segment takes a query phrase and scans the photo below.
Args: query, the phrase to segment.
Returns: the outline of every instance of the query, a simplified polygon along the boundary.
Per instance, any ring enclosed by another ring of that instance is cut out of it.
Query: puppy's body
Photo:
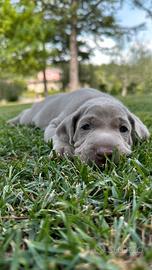
[[[102,97],[103,98],[103,102],[108,99],[109,100],[114,99],[114,98],[104,93],[98,91],[94,89],[83,89],[70,93],[64,93],[51,96],[49,96],[42,101],[34,104],[31,109],[28,109],[22,112],[18,117],[11,120],[12,124],[14,122],[13,121],[20,124],[25,124],[34,125],[43,129],[47,127],[51,120],[55,118],[60,116],[62,121],[66,116],[67,116],[74,112],[83,105],[89,100],[100,98]],[[97,101],[92,101],[95,102]]]
[[[47,97],[46,99],[33,105],[32,108],[24,111],[18,116],[8,122],[16,124],[34,125],[44,130],[44,138],[46,142],[53,140],[54,149],[61,154],[66,153],[70,155],[79,155],[82,160],[87,161],[93,160],[98,164],[102,163],[104,154],[111,155],[112,151],[116,148],[122,153],[127,155],[131,153],[131,146],[136,133],[140,139],[148,139],[149,133],[144,124],[119,101],[110,95],[100,92],[94,89],[83,89],[70,93],[59,94]]]

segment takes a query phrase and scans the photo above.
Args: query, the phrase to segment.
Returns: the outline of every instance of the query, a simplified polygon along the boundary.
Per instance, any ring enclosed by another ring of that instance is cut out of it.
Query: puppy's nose
[[[113,151],[113,149],[109,147],[110,148],[106,147],[98,147],[96,151],[96,155],[100,157],[101,156],[107,156],[112,155]]]
[[[113,149],[109,147],[98,147],[96,151],[95,157],[96,155],[96,159],[98,162],[105,163],[106,161],[106,157],[110,158],[112,157]]]

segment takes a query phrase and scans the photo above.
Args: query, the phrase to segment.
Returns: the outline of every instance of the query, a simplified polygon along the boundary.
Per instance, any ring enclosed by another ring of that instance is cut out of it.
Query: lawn
[[[0,270],[32,269],[37,270],[59,270],[63,269],[74,270],[93,270],[97,269],[108,270],[146,270],[152,268],[152,140],[139,144],[134,147],[132,156],[128,159],[122,158],[118,166],[110,163],[102,172],[97,168],[92,168],[76,159],[72,162],[66,158],[62,160],[54,154],[54,158],[48,159],[51,147],[43,142],[43,133],[38,129],[18,126],[12,127],[6,124],[6,120],[14,116],[28,105],[9,105],[0,107],[0,189],[1,193],[0,200]],[[123,101],[147,124],[152,132],[152,97],[129,97]]]

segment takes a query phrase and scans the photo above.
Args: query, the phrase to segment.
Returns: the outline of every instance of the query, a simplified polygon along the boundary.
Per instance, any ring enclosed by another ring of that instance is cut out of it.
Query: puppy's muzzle
[[[97,164],[101,164],[101,165],[106,163],[106,159],[109,158],[107,159],[112,159],[113,153],[114,153],[114,149],[111,147],[112,148],[108,147],[103,147],[102,146],[98,147],[95,151],[95,161]]]

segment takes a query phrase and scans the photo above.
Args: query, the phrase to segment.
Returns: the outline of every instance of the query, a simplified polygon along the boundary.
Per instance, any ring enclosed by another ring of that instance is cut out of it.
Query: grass
[[[43,143],[43,133],[38,129],[23,127],[11,127],[6,124],[6,120],[15,115],[29,105],[13,105],[0,107],[0,236],[0,270],[30,269],[37,270],[56,270],[60,269],[93,270],[97,269],[108,270],[146,270],[152,268],[152,140],[136,146],[133,150],[132,156],[128,159],[123,158],[118,166],[111,164],[102,171],[90,167],[76,159],[72,162],[67,159],[60,160],[56,155],[51,161],[48,157],[51,146]],[[124,101],[148,126],[152,130],[152,115],[151,100],[149,96],[140,98],[129,98]]]

